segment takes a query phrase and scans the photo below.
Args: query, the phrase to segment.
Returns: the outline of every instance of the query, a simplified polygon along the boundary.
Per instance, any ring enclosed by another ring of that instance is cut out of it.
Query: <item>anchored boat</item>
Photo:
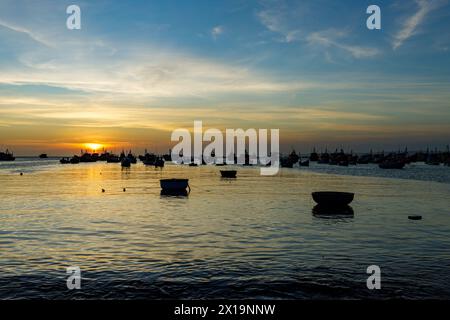
[[[313,192],[312,195],[313,198],[316,203],[322,206],[331,207],[343,207],[349,205],[353,201],[354,197],[354,193],[344,192],[336,192],[327,191],[323,192]]]
[[[15,160],[15,156],[14,158],[13,153],[9,152],[8,148],[5,152],[0,152],[0,161],[13,161]]]
[[[131,166],[131,161],[128,157],[124,157],[126,158],[123,158],[121,162],[121,166],[125,168],[130,168]]]
[[[308,159],[304,161],[301,161],[300,159],[299,165],[302,167],[308,167],[310,164],[310,160]]]
[[[223,178],[236,178],[237,172],[236,170],[220,170],[221,176]]]
[[[404,162],[398,161],[385,161],[381,163],[380,162],[379,167],[382,169],[400,169],[404,168],[405,164]]]
[[[70,164],[70,158],[66,157],[62,157],[64,158],[60,159],[60,163],[63,164]]]
[[[160,182],[161,190],[162,188],[161,194],[166,195],[187,195],[187,192],[188,193],[186,189],[191,190],[189,184],[189,179],[176,179],[172,178],[174,179],[161,179]]]
[[[165,163],[164,159],[162,157],[158,157],[156,160],[154,166],[155,164],[155,168],[159,167],[162,168],[164,167]]]

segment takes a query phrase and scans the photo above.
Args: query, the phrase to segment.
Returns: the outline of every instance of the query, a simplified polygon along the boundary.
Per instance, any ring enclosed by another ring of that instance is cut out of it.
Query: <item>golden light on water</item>
[[[97,143],[86,143],[83,145],[86,149],[90,150],[95,151],[102,149],[104,146],[103,144]]]

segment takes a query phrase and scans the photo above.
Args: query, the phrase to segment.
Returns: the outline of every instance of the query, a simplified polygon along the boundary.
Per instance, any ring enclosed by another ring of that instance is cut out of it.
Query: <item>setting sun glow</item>
[[[84,147],[89,150],[96,151],[102,148],[103,148],[104,145],[103,144],[95,143],[86,143],[85,142]]]

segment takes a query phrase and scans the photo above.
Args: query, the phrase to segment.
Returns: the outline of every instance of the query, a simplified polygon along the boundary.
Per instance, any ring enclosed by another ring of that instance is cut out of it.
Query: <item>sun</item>
[[[100,149],[104,147],[104,145],[99,143],[86,143],[85,142],[84,147],[90,150],[95,151]]]

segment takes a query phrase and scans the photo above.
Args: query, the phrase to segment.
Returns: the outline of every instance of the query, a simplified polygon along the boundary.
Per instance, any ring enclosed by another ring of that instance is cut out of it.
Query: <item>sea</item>
[[[193,167],[168,164],[161,170],[138,163],[127,169],[122,169],[120,164],[88,163],[61,165],[57,159],[18,158],[15,162],[0,162],[0,299],[316,299],[450,299],[450,167],[412,164],[401,170],[383,170],[372,164],[343,167],[312,163],[310,167],[282,168],[276,176],[261,176],[258,167],[228,166],[224,167],[204,166]],[[356,193],[354,200],[346,212],[324,212],[318,209],[310,194],[315,191],[343,191]],[[159,180],[166,178],[188,178],[191,191],[187,196],[167,196],[161,194]],[[368,289],[369,266],[378,266],[381,289]],[[80,269],[79,289],[68,288],[73,275],[68,268]],[[226,168],[238,170],[237,179],[222,179],[219,171]],[[423,220],[409,220],[409,215],[421,215]]]

